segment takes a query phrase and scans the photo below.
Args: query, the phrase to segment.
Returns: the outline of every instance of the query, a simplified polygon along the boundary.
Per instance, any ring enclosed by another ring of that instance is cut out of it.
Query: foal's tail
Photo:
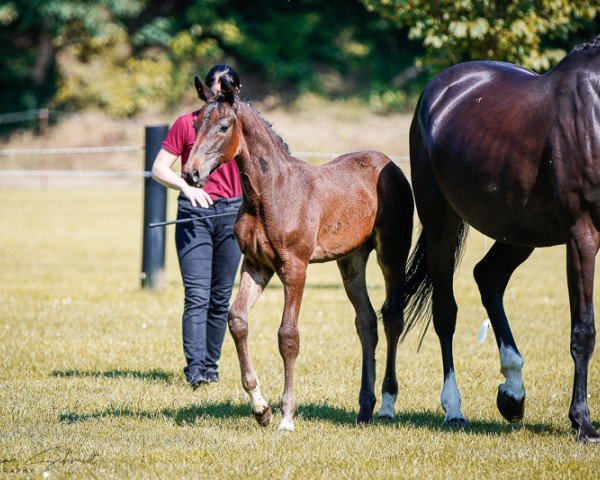
[[[409,259],[407,268],[403,302],[405,306],[405,324],[401,339],[402,342],[411,330],[420,323],[424,323],[418,348],[420,348],[432,318],[432,301],[433,285],[428,269],[426,243],[424,232],[421,232],[416,245]],[[454,258],[454,270],[463,256],[465,242],[468,234],[468,224],[462,221],[458,230]]]

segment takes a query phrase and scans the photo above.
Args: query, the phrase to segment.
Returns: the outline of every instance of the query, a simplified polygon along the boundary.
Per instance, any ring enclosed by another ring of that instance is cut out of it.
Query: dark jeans
[[[185,290],[185,301],[182,323],[184,352],[187,362],[184,372],[188,381],[192,381],[197,374],[209,374],[217,372],[221,349],[227,325],[227,317],[232,289],[241,254],[233,232],[237,212],[241,204],[241,197],[217,200],[208,208],[192,207],[191,202],[181,194],[178,200],[178,219],[193,217],[202,217],[226,213],[232,214],[177,225],[175,234],[177,251]]]

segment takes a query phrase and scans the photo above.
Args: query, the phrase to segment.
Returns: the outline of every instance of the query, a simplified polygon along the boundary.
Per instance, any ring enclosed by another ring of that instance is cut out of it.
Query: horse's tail
[[[424,323],[419,344],[420,348],[432,318],[432,299],[433,287],[428,268],[425,235],[422,231],[416,245],[409,259],[407,268],[403,302],[405,306],[405,325],[401,339],[401,342],[413,328],[419,324]],[[463,255],[465,242],[468,235],[468,224],[462,222],[459,227],[456,242],[454,258],[454,268],[455,270]]]

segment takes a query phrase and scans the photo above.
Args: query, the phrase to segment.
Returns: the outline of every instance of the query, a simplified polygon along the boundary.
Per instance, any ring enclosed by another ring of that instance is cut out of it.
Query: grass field
[[[463,411],[472,425],[465,431],[442,430],[443,413],[438,403],[442,377],[439,349],[435,335],[430,331],[419,354],[415,334],[400,348],[398,363],[400,386],[396,420],[358,428],[354,425],[360,376],[360,349],[353,323],[353,311],[345,296],[334,263],[310,267],[300,322],[301,350],[297,366],[297,392],[301,404],[294,434],[277,432],[278,416],[267,430],[256,426],[240,382],[233,342],[228,334],[224,345],[220,383],[193,392],[184,382],[180,324],[183,294],[173,247],[173,230],[168,231],[168,289],[162,294],[139,290],[142,187],[130,189],[2,189],[0,217],[0,476],[40,478],[45,470],[51,478],[77,477],[82,478],[410,478],[597,478],[600,465],[599,447],[575,444],[567,416],[572,380],[572,363],[569,352],[569,324],[563,248],[541,249],[516,273],[509,287],[506,302],[516,339],[525,358],[526,415],[523,424],[508,425],[495,408],[496,389],[501,380],[497,350],[491,334],[483,345],[476,341],[476,332],[486,316],[471,276],[472,268],[491,243],[473,231],[455,284],[459,313],[455,344],[457,379],[463,395]],[[251,314],[250,347],[266,398],[278,405],[284,377],[275,339],[283,300],[279,282],[272,283]],[[590,402],[593,418],[600,419],[600,369],[597,355],[590,366]],[[372,300],[378,308],[383,300],[382,282],[373,259],[368,269]],[[385,353],[381,327],[377,377],[381,379]],[[30,473],[14,473],[26,467]],[[171,196],[171,214],[176,204]]]

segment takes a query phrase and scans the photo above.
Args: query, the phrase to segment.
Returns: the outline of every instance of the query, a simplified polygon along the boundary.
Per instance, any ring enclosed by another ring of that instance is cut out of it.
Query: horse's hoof
[[[366,413],[362,412],[359,412],[356,422],[357,425],[366,424],[370,423],[372,420],[372,413],[370,412]]]
[[[468,423],[465,418],[459,417],[455,417],[457,418],[453,418],[445,419],[443,425],[445,427],[456,428],[461,429],[466,428],[468,427]]]
[[[381,410],[380,410],[377,416],[379,420],[392,420],[395,418],[395,414],[393,412],[385,411]]]
[[[385,420],[390,420],[394,419],[395,415],[395,409],[394,407],[397,395],[392,395],[386,392],[382,395],[382,401],[380,409],[378,413],[378,418]]]
[[[254,416],[256,420],[261,426],[265,427],[269,426],[272,420],[272,412],[271,408],[268,404],[264,410],[260,413],[253,412]]]
[[[576,440],[581,443],[600,444],[600,435],[596,431],[591,425],[583,425],[577,430]]]
[[[508,395],[498,387],[497,406],[500,413],[507,421],[512,423],[521,421],[523,419],[525,406],[525,396],[520,401]]]
[[[294,431],[294,421],[286,417],[282,418],[282,419],[278,428],[278,430],[282,431],[286,431],[289,432]]]

